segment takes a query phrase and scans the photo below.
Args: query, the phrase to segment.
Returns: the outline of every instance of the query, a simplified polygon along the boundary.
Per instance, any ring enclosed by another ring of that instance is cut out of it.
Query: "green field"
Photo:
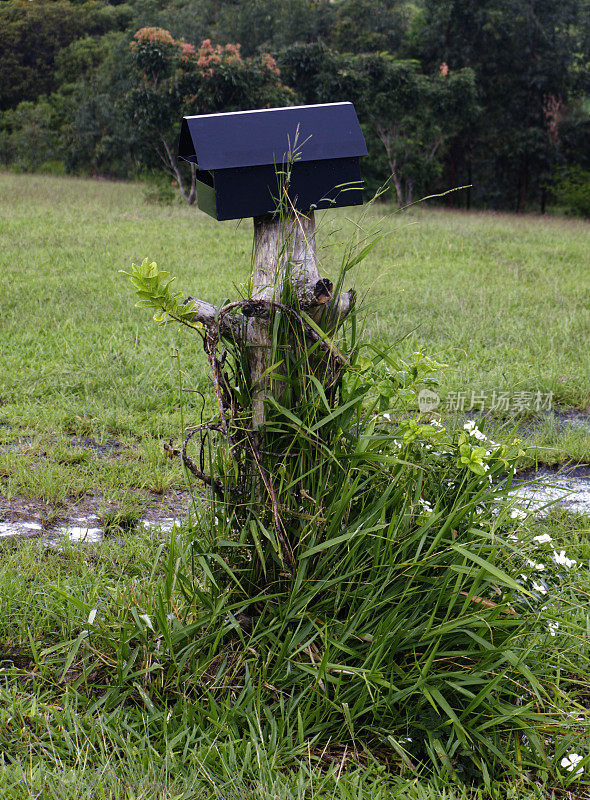
[[[0,411],[4,442],[28,436],[25,456],[49,460],[56,447],[58,457],[31,473],[5,456],[3,489],[11,496],[22,493],[51,502],[63,500],[66,489],[79,498],[93,485],[107,495],[127,486],[160,490],[176,485],[180,475],[159,458],[159,440],[180,435],[178,365],[186,387],[209,392],[199,341],[176,329],[158,330],[146,313],[135,310],[133,290],[119,271],[146,257],[178,276],[178,290],[216,302],[237,296],[235,287],[249,278],[252,223],[218,223],[190,208],[147,205],[140,185],[3,174],[0,178],[0,256],[4,281],[1,312]],[[447,365],[440,394],[463,392],[467,411],[472,392],[492,402],[493,393],[507,392],[512,400],[522,394],[551,396],[555,406],[587,411],[590,400],[590,224],[579,221],[420,209],[401,214],[376,206],[363,223],[384,236],[350,281],[358,288],[366,315],[366,336],[398,347],[403,354],[421,347]],[[534,427],[539,460],[557,463],[590,461],[587,431],[559,426],[545,417]],[[70,436],[139,444],[116,468],[104,461],[70,471],[59,456]],[[342,241],[353,234],[361,212],[323,214],[319,225],[322,259],[328,276],[337,272]],[[189,420],[199,410],[195,394],[183,394]],[[492,417],[506,419],[511,412],[499,409]]]
[[[172,327],[159,328],[145,311],[136,310],[132,287],[119,271],[148,258],[178,277],[178,290],[218,303],[234,296],[250,274],[252,223],[217,223],[188,207],[147,204],[139,184],[0,174],[0,256],[3,279],[0,306],[0,522],[28,509],[49,528],[58,519],[90,505],[114,529],[131,530],[147,507],[180,503],[187,485],[179,466],[164,456],[163,442],[181,437],[181,417],[191,424],[201,416],[199,395],[181,388],[201,390],[213,406],[200,340]],[[366,754],[334,749],[288,752],[288,733],[280,720],[248,720],[250,733],[227,737],[217,715],[176,693],[168,715],[150,704],[143,672],[122,711],[109,699],[109,671],[133,675],[134,654],[123,664],[103,631],[137,609],[156,616],[159,587],[170,571],[168,544],[153,534],[131,533],[114,546],[111,539],[86,550],[72,545],[54,551],[38,541],[2,544],[0,572],[0,639],[3,651],[0,690],[0,789],[6,798],[229,798],[316,798],[322,800],[414,798],[549,797],[554,789],[563,792],[572,775],[526,776],[483,793],[396,772],[392,777]],[[509,437],[517,426],[530,434],[530,449],[523,463],[590,463],[590,434],[587,427],[590,399],[590,224],[572,220],[417,208],[401,214],[375,206],[360,224],[360,210],[321,215],[319,241],[326,275],[337,274],[344,239],[378,229],[383,237],[350,280],[361,296],[366,340],[395,346],[403,356],[419,348],[446,364],[439,392],[444,410],[448,397],[464,391],[468,413],[472,395],[507,393],[510,398],[550,395],[556,407],[582,423],[579,427],[560,426],[558,418],[531,410],[514,417],[505,408],[487,415],[495,437]],[[581,565],[564,591],[563,622],[582,615],[590,593],[588,519],[557,512],[529,523],[531,536],[547,533]],[[555,746],[556,761],[568,748],[588,753],[584,705],[588,687],[577,687],[571,708],[584,720],[570,740]],[[85,621],[97,607],[105,629],[85,639]],[[555,687],[556,694],[569,692],[572,677],[564,667],[563,684]],[[459,423],[461,415],[449,414],[449,424]],[[86,666],[96,655],[102,667]]]

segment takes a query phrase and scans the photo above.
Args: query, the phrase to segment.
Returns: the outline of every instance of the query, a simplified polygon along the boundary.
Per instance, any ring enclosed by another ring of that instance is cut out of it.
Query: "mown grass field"
[[[178,365],[186,387],[209,391],[200,344],[182,331],[157,329],[145,312],[136,311],[133,290],[119,271],[147,257],[178,277],[178,290],[216,302],[236,296],[235,287],[249,278],[251,252],[251,223],[218,223],[190,208],[147,205],[140,185],[3,174],[0,179],[0,256],[4,280],[2,292],[0,388],[2,422],[42,438],[45,450],[61,434],[126,437],[143,442],[179,433]],[[376,206],[365,222],[380,229],[384,237],[350,280],[358,288],[366,315],[366,335],[390,345],[398,341],[402,354],[421,347],[447,365],[440,394],[464,391],[468,410],[471,392],[553,393],[553,404],[587,410],[590,400],[590,225],[576,220],[419,210],[398,214]],[[342,241],[354,233],[359,210],[322,215],[319,236],[325,272],[333,275],[338,268]],[[590,461],[586,435],[560,434],[547,423],[542,429],[543,442],[556,451],[538,455],[548,461]],[[197,398],[184,395],[189,416],[198,406]]]
[[[180,467],[163,456],[162,443],[181,434],[181,423],[200,419],[199,395],[179,388],[198,389],[212,402],[200,341],[181,330],[157,327],[148,314],[135,309],[132,289],[119,271],[148,257],[178,277],[178,289],[214,302],[233,297],[250,272],[251,222],[219,224],[192,209],[146,204],[140,185],[0,174],[0,258],[3,278],[0,302],[0,490],[3,510],[36,507],[47,524],[89,501],[103,511],[136,520],[147,502],[187,488]],[[584,781],[571,785],[572,774],[525,775],[484,791],[386,770],[363,753],[287,746],[297,721],[250,718],[232,739],[223,729],[223,714],[177,696],[167,712],[151,707],[142,672],[122,710],[110,703],[108,671],[134,679],[134,655],[102,648],[92,628],[96,610],[107,626],[139,609],[157,617],[159,590],[170,574],[168,543],[152,535],[138,533],[87,548],[48,549],[42,542],[4,543],[0,552],[0,640],[2,644],[0,695],[0,789],[6,798],[303,798],[329,799],[514,797],[584,796]],[[551,392],[558,407],[587,414],[590,401],[590,225],[581,221],[419,209],[399,214],[375,207],[364,222],[385,234],[351,279],[364,303],[366,336],[408,353],[420,347],[447,364],[439,390],[443,399],[450,392]],[[563,590],[562,627],[582,615],[590,593],[588,519],[557,512],[526,524],[528,536],[547,534],[580,564]],[[533,412],[515,420],[500,412],[488,419],[497,439],[525,423],[532,432],[529,460],[590,463],[590,435],[582,428],[561,428],[549,418],[536,423]],[[358,211],[322,215],[319,238],[326,275],[337,272],[343,238],[359,234]],[[589,752],[583,724],[572,738],[554,743],[556,763],[568,751]],[[587,687],[576,689],[575,713],[582,716]],[[563,647],[585,652],[586,642],[572,636]],[[93,658],[103,659],[101,669],[87,667]],[[567,692],[567,675],[555,692]]]

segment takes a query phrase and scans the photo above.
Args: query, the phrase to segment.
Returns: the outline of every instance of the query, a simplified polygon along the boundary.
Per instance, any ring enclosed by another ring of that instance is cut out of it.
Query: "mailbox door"
[[[197,171],[196,176],[197,206],[200,210],[214,218],[219,219],[218,215],[215,186],[215,179],[212,173],[208,171]]]

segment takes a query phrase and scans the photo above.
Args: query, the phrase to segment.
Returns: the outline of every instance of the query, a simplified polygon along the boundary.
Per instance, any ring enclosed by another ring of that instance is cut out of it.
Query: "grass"
[[[132,289],[117,271],[148,256],[178,277],[178,288],[216,302],[236,295],[233,287],[248,279],[252,238],[251,223],[218,223],[190,208],[146,205],[138,185],[36,176],[0,175],[0,259],[5,285],[2,307],[1,421],[17,428],[82,436],[155,439],[179,432],[177,354],[186,385],[209,394],[204,360],[198,341],[175,329],[157,332],[147,315],[135,309]],[[368,336],[389,344],[401,340],[402,355],[421,346],[448,365],[440,396],[452,391],[479,392],[553,392],[554,403],[586,410],[590,401],[590,356],[585,345],[589,321],[590,225],[580,221],[421,209],[400,215],[376,208],[386,235],[351,280],[366,298]],[[320,226],[322,254],[328,275],[337,271],[338,243],[352,230],[355,209],[323,215]],[[200,397],[188,394],[184,400],[190,414],[199,410]],[[559,450],[560,437],[551,437]]]
[[[117,656],[103,639],[118,621],[137,619],[138,608],[145,614],[143,628],[149,634],[146,619],[157,629],[158,601],[168,573],[170,546],[145,534],[131,534],[113,547],[109,542],[83,547],[66,545],[58,551],[37,541],[5,544],[0,549],[0,639],[2,643],[2,668],[0,684],[0,785],[4,798],[133,798],[250,800],[284,798],[415,800],[482,800],[486,798],[548,798],[569,788],[571,798],[582,797],[585,787],[570,783],[571,776],[558,769],[551,775],[534,773],[492,784],[488,791],[455,784],[451,779],[426,779],[410,770],[390,772],[353,747],[304,745],[297,737],[297,715],[267,719],[253,706],[250,718],[239,723],[229,706],[212,703],[204,718],[201,702],[189,694],[184,701],[155,708],[143,687],[159,681],[160,665],[154,660],[144,663],[135,650],[120,663],[129,698],[122,710],[111,704],[119,689],[109,689],[109,673],[115,680]],[[554,543],[582,562],[588,557],[588,541],[581,526],[584,521],[556,513],[542,521],[542,531],[554,537]],[[588,596],[590,585],[587,569],[577,570],[562,588],[560,620],[566,631],[577,611],[571,604],[571,598]],[[574,740],[557,736],[548,729],[545,736],[556,763],[569,751],[585,752],[587,735],[580,731]],[[564,653],[562,684],[555,692],[568,691],[567,656],[576,638],[565,635],[559,640]],[[547,636],[538,645],[542,659],[547,659],[553,640]],[[578,704],[572,700],[576,715],[583,713],[584,697],[578,692]]]
[[[0,559],[0,639],[2,646],[0,693],[0,787],[5,798],[110,798],[359,798],[539,798],[576,789],[558,764],[564,752],[587,752],[587,734],[580,724],[576,739],[558,738],[547,729],[545,743],[555,767],[550,773],[525,773],[481,789],[457,786],[451,777],[429,779],[411,770],[387,769],[364,752],[330,743],[318,747],[298,730],[297,713],[270,715],[257,692],[247,717],[240,719],[238,697],[195,697],[191,671],[184,685],[164,683],[166,660],[173,654],[165,635],[182,636],[182,625],[192,625],[178,566],[189,551],[135,530],[148,492],[165,493],[185,486],[180,468],[163,456],[162,443],[180,434],[179,381],[211,398],[199,341],[169,327],[161,331],[135,308],[132,290],[116,271],[148,256],[179,277],[179,288],[215,302],[235,295],[234,287],[249,276],[251,224],[217,224],[188,208],[145,205],[140,187],[133,185],[0,174],[0,254],[6,287],[1,311],[0,416],[0,491],[9,505],[26,496],[58,509],[93,495],[106,528],[127,533],[96,545],[48,548],[43,541],[3,544]],[[352,280],[367,297],[367,335],[387,345],[399,340],[403,356],[420,346],[448,364],[439,391],[551,391],[561,406],[585,410],[589,403],[587,354],[588,286],[581,283],[588,260],[590,227],[582,222],[422,210],[386,217],[381,225],[389,232]],[[585,665],[584,606],[590,593],[588,519],[556,512],[543,519],[513,525],[527,541],[545,532],[580,565],[560,586],[556,609],[562,628],[563,665],[555,696],[571,696],[572,711],[583,716],[588,689],[571,664]],[[537,457],[548,462],[590,461],[586,431],[563,431],[545,419],[536,432]],[[328,273],[337,272],[338,242],[354,227],[346,214],[323,215],[319,236]],[[186,421],[200,419],[200,395],[186,392],[183,402]],[[546,629],[537,646],[539,663],[558,652]],[[496,415],[494,438],[508,437],[514,424]],[[223,596],[215,618],[227,627]],[[363,709],[351,709],[351,719],[362,718]]]

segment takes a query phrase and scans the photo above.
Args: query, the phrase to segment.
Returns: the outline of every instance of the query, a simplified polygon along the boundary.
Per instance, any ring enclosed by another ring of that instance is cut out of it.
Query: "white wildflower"
[[[513,508],[510,512],[510,517],[513,519],[524,519],[527,517],[527,513],[523,510],[518,508]]]
[[[573,559],[568,558],[565,553],[565,550],[561,550],[558,554],[557,550],[553,552],[552,559],[556,564],[570,568],[574,567],[577,562]]]
[[[384,413],[382,418],[389,422],[391,422],[391,415],[388,413]]]
[[[467,431],[469,435],[475,438],[480,441],[488,441],[487,437],[476,427],[476,422],[472,420],[465,423],[463,427],[465,431]]]
[[[552,538],[549,534],[545,533],[546,534],[541,534],[534,537],[533,536],[533,541],[538,543],[539,544],[543,544],[552,542]]]
[[[576,753],[571,753],[562,758],[560,763],[562,767],[569,771],[573,771],[577,766],[583,759],[583,757]],[[579,769],[576,769],[575,774],[582,774],[584,770],[581,766]]]
[[[556,631],[557,631],[559,627],[559,623],[557,621],[553,620],[549,620],[547,624],[548,624],[549,631],[551,636],[554,637],[556,636]]]
[[[533,590],[534,590],[541,593],[546,595],[547,591],[546,587],[542,584],[535,581],[534,582],[533,580],[532,585]]]
[[[544,571],[545,569],[545,565],[540,563],[537,563],[531,560],[532,559],[527,559],[527,565],[530,567],[535,569],[539,571]]]

